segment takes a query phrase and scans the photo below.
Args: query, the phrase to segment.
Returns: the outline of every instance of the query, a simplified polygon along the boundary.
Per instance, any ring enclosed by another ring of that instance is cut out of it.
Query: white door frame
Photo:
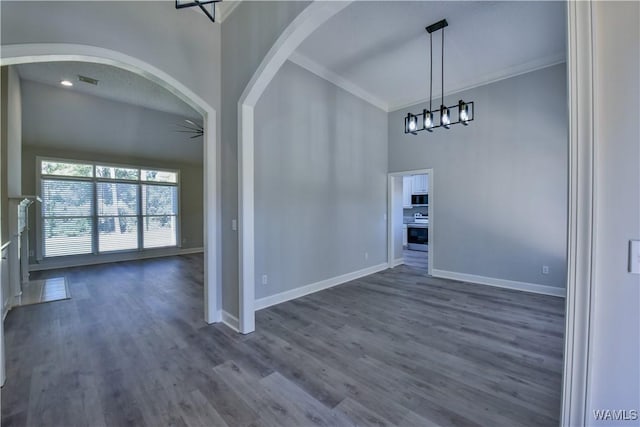
[[[204,134],[203,149],[204,195],[203,193],[204,209],[204,319],[209,324],[220,321],[219,296],[221,289],[220,255],[221,253],[220,224],[221,213],[219,168],[220,156],[220,147],[217,143],[216,110],[205,101],[173,77],[152,65],[141,60],[114,50],[79,44],[65,44],[44,43],[40,44],[26,44],[2,45],[1,66],[28,63],[59,61],[76,61],[105,64],[124,69],[151,80],[168,90],[203,115]]]
[[[565,319],[566,319],[562,397],[561,425],[572,426],[587,425],[589,418],[587,412],[589,357],[589,343],[593,305],[591,296],[594,288],[594,266],[592,262],[595,251],[596,231],[595,214],[596,210],[595,165],[597,158],[595,154],[594,125],[593,73],[594,63],[592,13],[592,1],[567,1],[568,34],[567,45],[567,64],[569,111],[569,160],[568,269]]]
[[[428,268],[427,274],[431,275],[433,270],[435,232],[433,227],[434,223],[434,201],[435,197],[432,197],[434,193],[434,172],[432,167],[427,169],[423,169],[389,173],[388,177],[387,216],[388,220],[387,222],[388,264],[389,268],[393,268],[395,263],[394,255],[395,253],[395,241],[393,233],[393,226],[395,219],[393,206],[394,198],[394,183],[396,179],[400,179],[405,176],[409,175],[424,174],[428,174],[428,184],[429,204],[428,209],[429,225]]]

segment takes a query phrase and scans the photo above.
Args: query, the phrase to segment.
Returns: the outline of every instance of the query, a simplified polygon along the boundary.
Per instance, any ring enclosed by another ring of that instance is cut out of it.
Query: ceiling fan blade
[[[201,131],[204,129],[200,128],[195,128],[183,125],[179,125],[180,127],[191,130],[197,131]]]

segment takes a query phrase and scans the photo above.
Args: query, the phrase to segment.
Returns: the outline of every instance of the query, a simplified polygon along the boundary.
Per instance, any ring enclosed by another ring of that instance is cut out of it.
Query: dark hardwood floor
[[[202,320],[202,256],[195,255],[46,272],[40,276],[66,275],[71,291],[71,300],[17,308],[6,318],[7,381],[2,390],[2,426],[296,426],[391,425],[414,426],[454,425],[485,426],[556,426],[559,420],[564,318],[564,299],[425,277],[421,270],[402,266],[257,312],[257,332],[243,337],[222,325],[206,325]]]
[[[428,272],[428,260],[429,252],[417,251],[404,248],[403,251],[403,257],[404,265],[412,267],[416,269],[422,270],[424,273]]]

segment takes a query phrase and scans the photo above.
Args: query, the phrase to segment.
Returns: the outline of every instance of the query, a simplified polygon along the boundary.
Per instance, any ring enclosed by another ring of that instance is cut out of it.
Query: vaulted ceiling
[[[186,131],[186,127],[195,128],[185,120],[201,124],[203,118],[188,105],[164,88],[143,77],[128,71],[107,65],[81,62],[46,62],[16,65],[21,80],[23,135],[23,144],[73,152],[85,152],[176,162],[200,164],[202,160],[202,138]],[[80,75],[98,80],[97,86],[79,80]],[[63,87],[60,83],[63,79],[73,82],[73,87]]]
[[[16,66],[21,79],[33,81],[59,87],[62,80],[70,80],[74,85],[69,90],[155,110],[179,115],[193,119],[200,119],[200,114],[167,90],[159,85],[146,78],[120,68],[102,64],[70,61],[59,62],[27,63]],[[79,81],[78,76],[85,76],[98,80],[98,85],[93,85]]]
[[[494,2],[434,1],[356,1],[332,18],[302,43],[290,59],[294,62],[330,80],[386,110],[391,111],[423,101],[429,97],[429,39],[425,27],[442,19],[447,19],[449,25],[445,30],[444,86],[445,94],[451,93],[565,61],[566,53],[566,4],[561,1],[498,1]],[[441,31],[433,33],[433,88],[434,98],[440,94],[440,55]]]

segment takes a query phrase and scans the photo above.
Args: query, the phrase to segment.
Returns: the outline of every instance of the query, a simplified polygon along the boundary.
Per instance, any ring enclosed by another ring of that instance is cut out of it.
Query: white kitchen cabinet
[[[407,225],[403,223],[402,230],[403,235],[402,239],[402,243],[403,247],[407,247],[408,243],[408,236]]]
[[[411,176],[403,176],[403,208],[410,208],[412,207],[411,198],[412,193],[413,177]]]
[[[412,194],[428,194],[428,174],[421,174],[419,175],[413,175],[412,180]]]

